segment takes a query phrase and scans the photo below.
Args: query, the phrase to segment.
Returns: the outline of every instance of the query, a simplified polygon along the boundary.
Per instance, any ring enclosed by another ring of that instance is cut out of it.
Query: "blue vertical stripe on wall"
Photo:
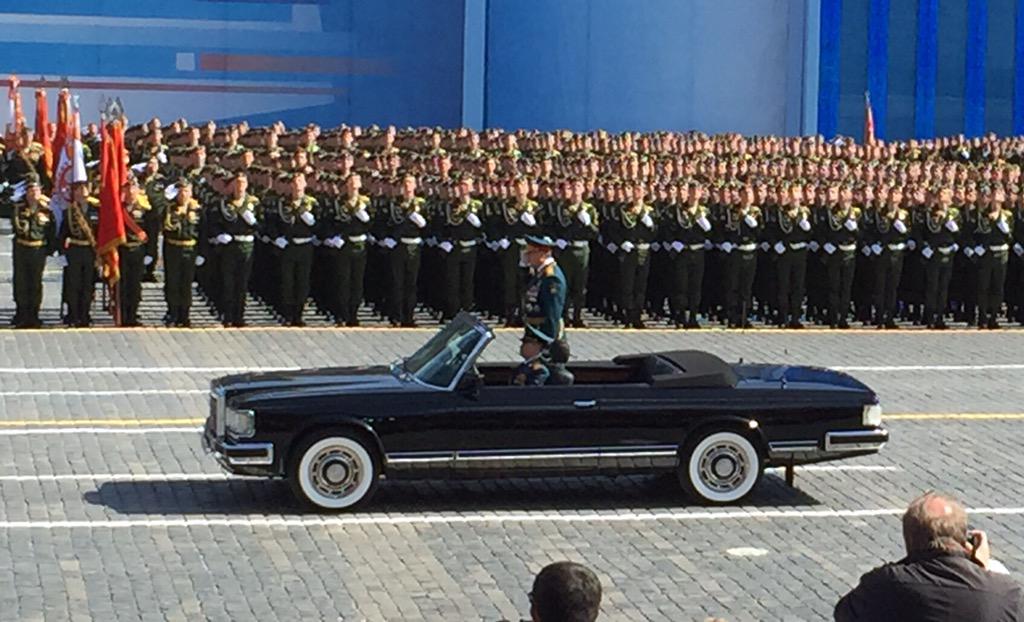
[[[964,102],[964,133],[969,137],[981,136],[985,131],[985,103],[986,99],[985,80],[985,64],[988,30],[988,0],[968,0],[967,40],[966,53]]]
[[[887,101],[888,97],[888,47],[890,0],[870,0],[868,31],[868,60],[867,64],[868,78],[868,90],[870,94],[875,124],[875,136],[883,140],[886,136]]]
[[[919,0],[918,17],[917,48],[916,52],[917,68],[915,91],[915,137],[920,138],[929,138],[934,136],[935,126],[935,98],[937,67],[937,32],[938,0]]]
[[[821,0],[820,30],[819,81],[818,110],[818,133],[830,138],[835,135],[838,121],[839,92],[840,78],[839,72],[840,64],[839,51],[840,47],[842,0]]]
[[[1013,110],[1013,132],[1017,135],[1024,134],[1024,0],[1017,0],[1015,26],[1014,77]]]

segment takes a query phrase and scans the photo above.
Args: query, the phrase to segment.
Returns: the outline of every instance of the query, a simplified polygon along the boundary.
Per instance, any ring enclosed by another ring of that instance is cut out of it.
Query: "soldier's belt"
[[[291,243],[298,245],[308,244],[312,242],[314,238],[312,237],[305,237],[301,238],[291,238]]]
[[[409,245],[420,245],[422,242],[422,238],[418,237],[404,237],[400,239],[401,243]]]
[[[464,248],[470,248],[476,246],[477,242],[476,240],[458,240],[458,245]]]
[[[134,241],[136,242],[126,242],[121,245],[127,249],[135,249],[143,247],[146,244],[143,242]]]
[[[737,245],[737,250],[745,252],[751,252],[757,249],[757,243],[748,243],[746,244]]]
[[[843,245],[838,245],[838,249],[845,252],[851,252],[856,251],[857,245],[855,244],[841,244]]]
[[[75,246],[90,247],[93,245],[89,240],[85,240],[72,238],[68,238],[67,242],[71,245]]]
[[[575,240],[571,242],[572,246],[576,248],[586,248],[590,245],[589,241],[585,240]]]
[[[944,255],[947,255],[955,251],[955,247],[954,245],[950,245],[948,246],[940,247],[939,246],[938,251]]]
[[[891,243],[887,245],[887,246],[890,251],[896,252],[904,250],[906,247],[906,243]]]
[[[364,234],[360,235],[352,236],[347,236],[347,241],[353,243],[359,243],[367,241],[367,236]]]
[[[28,240],[17,238],[15,242],[19,245],[30,248],[38,248],[44,245],[44,240]]]
[[[232,241],[243,242],[254,242],[256,236],[252,235],[237,235],[233,237]]]
[[[196,240],[181,240],[170,238],[165,238],[166,242],[171,245],[184,248],[190,248],[195,247],[197,243]]]
[[[634,246],[639,250],[649,250],[652,244],[648,243],[638,243]]]
[[[789,244],[789,248],[796,251],[805,249],[809,245],[805,242],[793,242]]]
[[[989,245],[989,251],[994,252],[1005,252],[1009,250],[1009,244],[1002,244],[1000,245]]]

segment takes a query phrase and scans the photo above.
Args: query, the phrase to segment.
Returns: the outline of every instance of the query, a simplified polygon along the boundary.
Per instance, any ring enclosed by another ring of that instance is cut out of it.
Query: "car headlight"
[[[877,427],[882,424],[882,407],[878,404],[871,405],[865,405],[863,408],[862,422],[864,426],[870,426]]]
[[[226,429],[234,436],[240,438],[247,438],[252,437],[255,433],[255,411],[230,408],[226,408]]]

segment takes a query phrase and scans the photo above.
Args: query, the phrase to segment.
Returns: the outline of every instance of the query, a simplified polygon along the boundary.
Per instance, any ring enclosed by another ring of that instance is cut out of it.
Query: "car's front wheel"
[[[335,432],[328,436],[320,436],[308,440],[294,452],[288,471],[288,479],[293,491],[298,498],[320,509],[329,510],[351,509],[370,498],[376,488],[379,474],[378,467],[372,452],[358,436],[344,432]]]
[[[682,487],[695,500],[708,504],[724,504],[735,503],[748,495],[760,479],[763,469],[760,454],[748,438],[735,431],[719,430],[698,434],[684,445],[681,451],[678,475]]]

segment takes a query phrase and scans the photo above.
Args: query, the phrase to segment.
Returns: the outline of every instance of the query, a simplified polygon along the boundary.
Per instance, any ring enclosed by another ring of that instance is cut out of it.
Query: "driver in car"
[[[533,336],[524,336],[521,341],[520,351],[523,361],[516,369],[511,380],[511,384],[521,386],[543,386],[548,380],[550,373],[541,358],[546,345],[538,338]]]

